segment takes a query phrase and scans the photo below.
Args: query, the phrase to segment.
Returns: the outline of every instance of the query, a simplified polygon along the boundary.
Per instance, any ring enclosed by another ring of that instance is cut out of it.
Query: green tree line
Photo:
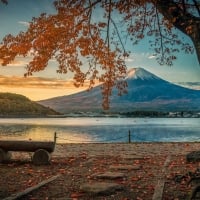
[[[1,117],[8,116],[43,116],[59,114],[57,112],[49,108],[47,108],[35,102],[30,100],[26,97],[22,95],[10,93],[0,93],[0,115]]]

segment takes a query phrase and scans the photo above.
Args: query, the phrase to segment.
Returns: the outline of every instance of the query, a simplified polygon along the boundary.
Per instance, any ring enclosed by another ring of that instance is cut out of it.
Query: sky
[[[0,65],[0,92],[11,92],[21,94],[26,96],[32,100],[38,100],[47,99],[56,96],[61,96],[73,93],[86,89],[87,85],[87,82],[84,88],[75,88],[69,75],[61,75],[56,73],[56,64],[53,60],[49,62],[49,66],[44,71],[34,74],[32,77],[24,78],[25,67],[28,63],[30,58],[17,57],[17,59],[11,64],[5,67]],[[141,67],[168,81],[177,83],[178,82],[200,82],[200,66],[198,62],[197,57],[195,54],[190,55],[182,53],[179,54],[177,60],[172,67],[166,66],[160,66],[155,59],[152,51],[148,48],[150,47],[147,40],[143,40],[136,46],[127,44],[127,49],[131,50],[130,57],[126,60],[127,68],[137,67]],[[10,34],[16,35],[18,32],[26,30],[31,19],[38,16],[42,13],[55,13],[53,5],[53,0],[9,0],[8,5],[0,4],[0,42],[5,35]],[[185,37],[185,41],[191,42],[189,38]],[[200,85],[195,84],[195,86],[200,88]],[[97,12],[98,16],[101,13]]]

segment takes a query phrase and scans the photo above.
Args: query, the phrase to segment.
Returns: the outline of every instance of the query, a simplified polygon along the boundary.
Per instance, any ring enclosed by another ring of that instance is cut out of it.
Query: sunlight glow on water
[[[128,132],[131,131],[131,141],[138,142],[155,142],[162,141],[168,142],[175,141],[173,142],[190,141],[200,141],[200,118],[85,118],[82,117],[78,118],[33,118],[23,119],[25,118],[17,119],[0,119],[0,139],[35,140],[54,140],[54,132],[57,132],[57,143],[76,143],[99,142],[128,142]]]

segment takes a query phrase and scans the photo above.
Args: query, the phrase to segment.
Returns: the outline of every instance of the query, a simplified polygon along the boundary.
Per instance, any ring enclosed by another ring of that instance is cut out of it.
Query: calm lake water
[[[161,141],[165,142],[200,141],[200,118],[94,118],[86,118],[81,117],[79,118],[23,118],[0,119],[0,139],[14,139],[21,140],[19,139],[34,140],[53,140],[54,132],[57,132],[57,143],[71,143],[104,142],[128,142],[129,131],[131,136],[131,141],[136,142],[156,142]]]

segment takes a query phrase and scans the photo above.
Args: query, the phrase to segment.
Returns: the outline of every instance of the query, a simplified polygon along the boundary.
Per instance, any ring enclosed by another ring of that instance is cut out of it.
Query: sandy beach
[[[42,181],[47,180],[52,177],[59,176],[55,180],[19,199],[24,200],[85,200],[176,200],[183,200],[189,198],[195,185],[194,183],[188,184],[191,177],[188,176],[188,172],[195,174],[199,166],[199,162],[192,163],[186,162],[186,155],[191,152],[200,150],[200,143],[190,143],[119,143],[75,144],[57,144],[52,156],[50,164],[45,166],[34,166],[31,161],[30,154],[17,152],[13,153],[12,161],[6,164],[0,164],[0,171],[1,175],[0,184],[0,200],[38,184]]]
[[[97,143],[91,144],[93,143],[85,144],[57,144],[53,156],[58,157],[78,156],[84,152],[85,153],[90,157],[93,156],[118,156],[131,155],[148,156],[169,155],[184,155],[192,151],[200,150],[200,143],[191,142],[191,143],[176,142],[166,143],[161,143],[156,142],[154,143]]]

